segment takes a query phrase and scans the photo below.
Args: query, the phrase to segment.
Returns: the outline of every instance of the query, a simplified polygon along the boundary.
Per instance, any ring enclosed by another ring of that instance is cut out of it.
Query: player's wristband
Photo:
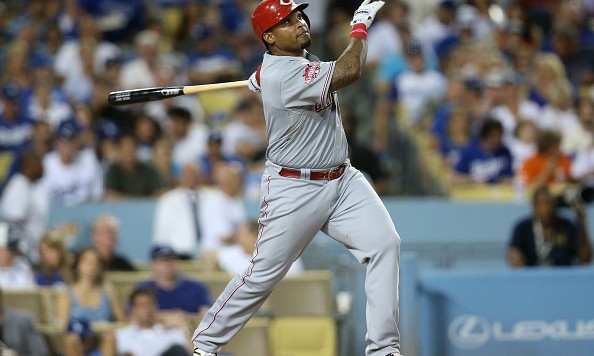
[[[357,37],[362,39],[367,40],[367,28],[365,24],[359,23],[360,24],[356,24],[352,27],[352,31],[350,33],[350,38]]]

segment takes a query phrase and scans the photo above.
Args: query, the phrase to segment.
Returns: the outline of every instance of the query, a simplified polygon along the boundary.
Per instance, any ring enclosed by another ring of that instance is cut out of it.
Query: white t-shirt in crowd
[[[367,63],[381,62],[381,60],[391,54],[400,54],[401,52],[402,45],[400,36],[395,26],[390,22],[386,20],[381,20],[370,27],[368,35],[368,46]]]
[[[193,123],[190,128],[185,138],[175,141],[172,152],[172,161],[182,166],[188,163],[192,163],[196,162],[200,156],[206,152],[208,135],[208,129],[203,124]]]
[[[246,209],[243,200],[239,197],[231,197],[216,188],[204,195],[205,199],[203,209],[206,217],[203,223],[203,232],[201,246],[202,251],[206,251],[215,250],[223,246],[223,239],[233,234],[236,230],[247,218]]]
[[[178,345],[185,347],[188,343],[188,336],[180,328],[165,328],[160,324],[155,324],[152,328],[146,329],[141,329],[135,324],[122,328],[115,331],[117,355],[123,355],[128,354],[132,355],[153,356],[159,356],[173,346]]]
[[[25,258],[18,256],[13,258],[11,265],[4,267],[0,267],[0,289],[27,289],[36,287],[33,271],[29,263]]]
[[[42,179],[42,183],[49,195],[50,202],[68,205],[76,205],[84,202],[99,201],[103,195],[103,172],[94,152],[89,148],[81,149],[74,161],[70,164],[66,165],[61,161],[57,152],[53,151],[45,155],[43,159],[44,175]]]
[[[419,73],[409,70],[400,75],[396,80],[396,84],[398,92],[398,100],[405,111],[410,123],[417,123],[421,118],[423,108],[429,101],[438,99],[443,97],[447,86],[447,81],[443,75],[436,71],[432,70],[426,70]]]
[[[18,224],[23,227],[27,239],[28,249],[27,254],[34,262],[38,262],[38,254],[37,247],[46,230],[48,225],[49,207],[49,201],[47,193],[42,184],[33,182],[18,172],[8,182],[0,199],[0,217],[4,220]]]

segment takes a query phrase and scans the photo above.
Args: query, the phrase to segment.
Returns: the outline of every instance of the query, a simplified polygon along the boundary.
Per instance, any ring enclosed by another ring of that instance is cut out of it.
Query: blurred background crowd
[[[250,16],[258,0],[5,0],[0,3],[0,217],[11,225],[2,234],[1,269],[17,273],[0,280],[0,288],[67,282],[74,294],[65,303],[87,294],[86,273],[68,269],[50,250],[68,249],[74,242],[61,239],[65,247],[55,242],[55,236],[76,236],[71,225],[47,226],[51,208],[113,200],[156,199],[152,258],[194,259],[199,249],[210,267],[237,273],[237,264],[252,255],[254,222],[249,220],[242,202],[259,200],[260,176],[265,158],[266,135],[260,96],[244,88],[119,107],[108,106],[107,95],[112,91],[148,87],[214,83],[247,79],[260,64],[264,48],[251,30]],[[501,186],[522,200],[535,186],[563,184],[591,185],[594,174],[594,0],[388,0],[369,32],[369,51],[364,75],[358,82],[338,93],[353,165],[363,171],[381,196],[448,196],[468,189]],[[352,15],[360,1],[312,0],[307,10],[313,38],[312,52],[325,61],[336,60],[348,43]],[[88,262],[90,269],[135,269],[134,262],[114,254],[119,222],[112,216],[97,216],[90,237],[99,260]],[[589,253],[572,255],[582,263],[591,261],[587,235],[578,239]],[[514,253],[511,265],[527,264],[526,258]],[[154,295],[141,290],[138,294],[152,304]],[[21,230],[18,244],[11,237],[13,228]],[[112,319],[124,320],[123,312],[115,308]],[[67,325],[70,313],[64,311],[61,322]],[[15,262],[17,251],[28,258]],[[109,289],[95,298],[109,297]],[[303,269],[298,260],[295,271]]]

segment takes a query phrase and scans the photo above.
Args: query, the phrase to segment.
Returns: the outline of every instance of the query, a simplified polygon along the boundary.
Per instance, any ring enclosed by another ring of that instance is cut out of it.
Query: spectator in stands
[[[43,167],[41,157],[36,153],[32,151],[26,151],[19,159],[19,172],[12,176],[8,182],[0,197],[0,217],[4,220],[21,226],[25,235],[24,237],[29,247],[28,256],[33,262],[38,262],[37,246],[47,228],[49,212],[49,201],[47,195],[39,181],[43,175]]]
[[[44,121],[36,121],[34,124],[34,128],[32,138],[28,144],[28,148],[43,157],[51,150],[52,146],[53,133],[51,128],[48,122]]]
[[[145,28],[147,19],[147,7],[142,0],[128,0],[124,2],[117,0],[80,0],[77,3],[80,10],[96,19],[100,23],[104,24],[101,30],[102,37],[107,41],[114,43],[124,44],[131,40],[130,36]]]
[[[0,222],[0,288],[7,289],[26,289],[35,287],[35,282],[32,268],[28,260],[21,256],[25,247],[22,240],[23,238],[23,232],[15,225],[4,222]]]
[[[152,289],[144,288],[137,288],[131,294],[129,298],[129,317],[131,325],[116,330],[115,333],[117,355],[167,356],[189,356],[193,349],[189,342],[190,338],[187,332],[188,328],[165,328],[157,319],[158,307],[155,294]]]
[[[510,152],[507,147],[503,144],[503,125],[497,120],[489,119],[484,122],[480,132],[478,141],[469,145],[462,153],[460,159],[454,169],[452,180],[452,184],[457,185],[462,185],[479,183],[483,184],[510,183],[513,176],[512,165],[512,157]]]
[[[152,159],[151,163],[158,171],[164,183],[166,189],[173,189],[177,183],[181,170],[179,165],[173,162],[172,157],[172,148],[173,146],[169,138],[162,137],[155,141],[153,146]]]
[[[84,66],[81,49],[84,45],[83,43],[91,44],[89,56],[93,65],[91,73],[101,74],[105,72],[106,65],[109,60],[120,56],[120,48],[113,43],[102,39],[98,26],[98,20],[88,15],[83,14],[76,19],[78,27],[78,36],[63,43],[57,53],[54,62],[54,73],[61,79],[65,81],[72,81],[77,82],[77,78],[84,77]]]
[[[134,135],[138,143],[137,155],[140,161],[145,162],[150,162],[152,158],[152,152],[154,143],[161,135],[161,130],[159,124],[150,115],[142,114],[135,118],[134,123]]]
[[[194,258],[198,250],[203,232],[203,225],[207,218],[204,202],[203,192],[200,188],[200,167],[195,164],[186,164],[183,168],[177,187],[163,194],[157,201],[154,216],[153,242],[157,245],[165,245],[171,247],[175,252],[177,258],[187,260]]]
[[[560,215],[558,211],[557,200],[546,186],[540,186],[535,189],[532,198],[532,216],[523,219],[516,223],[509,243],[508,260],[511,267],[536,266],[562,266],[584,264],[590,263],[592,259],[592,249],[589,238],[586,215],[583,206],[577,205],[573,206],[577,219],[575,223]]]
[[[168,130],[167,134],[173,143],[173,148],[172,157],[175,164],[182,166],[187,163],[196,162],[199,156],[206,152],[206,147],[208,131],[204,125],[195,121],[188,110],[180,107],[173,107],[168,110]]]
[[[50,355],[49,349],[45,339],[36,326],[34,321],[30,314],[24,311],[18,310],[13,310],[5,306],[3,300],[2,291],[0,288],[0,347],[3,355],[38,356],[46,356]],[[14,354],[10,353],[11,350]]]
[[[357,143],[355,136],[357,129],[359,120],[353,115],[355,114],[348,110],[341,109],[341,115],[343,127],[349,146],[349,156],[352,165],[361,171],[371,183],[378,194],[381,195],[386,193],[388,188],[388,174],[380,162],[376,154],[371,149],[364,145]]]
[[[261,227],[257,220],[248,220],[243,223],[238,230],[237,235],[237,243],[219,248],[216,253],[218,268],[228,273],[233,275],[245,272],[250,265],[255,249],[255,245],[259,235],[259,231]],[[299,257],[291,266],[287,274],[290,275],[298,274],[304,270],[303,263]]]
[[[153,166],[139,160],[137,156],[137,143],[135,137],[129,134],[124,134],[118,139],[119,157],[118,161],[112,164],[108,169],[105,176],[105,199],[109,200],[126,198],[155,197],[162,193],[164,188],[164,184],[158,172]]]
[[[222,132],[223,138],[222,147],[222,151],[225,155],[237,157],[247,162],[252,161],[261,160],[264,156],[267,141],[266,134],[266,129],[261,101],[258,97],[251,95],[239,102],[232,114],[232,119],[225,127]]]
[[[38,81],[34,84],[32,96],[28,99],[28,104],[26,108],[27,116],[36,121],[45,121],[49,122],[53,130],[57,129],[59,123],[72,117],[72,108],[64,98],[60,98],[60,94],[55,91],[52,82],[42,81]]]
[[[56,312],[57,322],[62,325],[66,326],[71,319],[85,319],[92,323],[95,322],[122,322],[126,319],[123,307],[112,284],[104,280],[105,269],[105,265],[98,252],[92,248],[84,248],[76,254],[72,268],[73,279],[66,290],[61,292],[56,298]]]
[[[207,152],[199,157],[202,184],[209,185],[214,185],[215,183],[214,171],[216,166],[221,163],[231,163],[233,162],[241,164],[240,159],[234,156],[223,153],[222,149],[223,143],[223,137],[221,133],[217,131],[211,131],[208,138]]]
[[[439,141],[439,152],[446,161],[448,167],[452,168],[456,166],[460,160],[464,151],[472,142],[472,135],[469,114],[467,108],[459,106],[450,110],[450,115],[447,119],[446,126],[446,133]]]
[[[70,263],[71,257],[69,252],[64,242],[64,238],[56,233],[48,232],[42,239],[39,244],[39,264],[36,269],[35,278],[37,285],[42,287],[55,286],[65,286],[71,279]]]
[[[532,75],[529,77],[533,80],[528,88],[528,99],[538,104],[541,108],[549,103],[551,92],[554,87],[567,81],[567,76],[563,64],[557,55],[553,53],[540,53],[535,56]]]
[[[93,355],[110,356],[115,356],[115,339],[113,333],[109,331],[98,333],[93,331],[92,326],[88,319],[84,318],[74,318],[69,321],[62,339],[64,352],[64,356],[89,356]]]
[[[215,250],[226,244],[233,243],[236,241],[236,234],[239,227],[247,218],[246,208],[242,199],[243,193],[243,172],[242,167],[236,164],[225,164],[221,163],[215,169],[215,178],[216,186],[214,190],[205,196],[204,208],[203,233],[201,245],[201,253]]]
[[[537,138],[540,130],[535,122],[531,120],[519,120],[517,123],[513,136],[508,145],[513,159],[513,171],[516,172],[522,167],[526,159],[534,155],[537,151]]]
[[[202,24],[194,27],[191,34],[194,40],[194,48],[188,54],[188,61],[189,65],[188,76],[189,80],[193,83],[202,84],[231,81],[236,80],[240,77],[242,68],[239,60],[234,52],[230,49],[224,46],[224,42],[220,40],[215,31],[217,30],[207,24]]]
[[[407,2],[398,0],[396,1],[390,1],[386,2],[384,9],[378,14],[378,18],[374,25],[370,30],[368,43],[369,47],[366,64],[373,67],[377,65],[384,58],[388,55],[402,52],[403,45],[400,39],[397,28],[402,24],[406,22],[409,14],[409,7]]]
[[[139,88],[152,87],[156,86],[156,73],[159,67],[159,49],[158,49],[160,38],[159,34],[155,31],[146,29],[140,32],[136,35],[135,40],[137,58],[134,59],[124,64],[120,74],[120,83],[123,88]]]
[[[441,73],[435,70],[428,68],[425,63],[425,55],[421,43],[416,40],[412,39],[405,44],[404,48],[405,58],[409,68],[396,78],[396,87],[399,105],[404,110],[400,111],[405,115],[401,118],[408,124],[415,125],[419,125],[426,114],[425,109],[431,102],[442,100],[447,86],[447,80]]]
[[[564,183],[572,181],[571,170],[571,162],[569,158],[561,152],[561,136],[557,131],[547,130],[541,130],[538,135],[537,140],[537,153],[526,159],[518,173],[524,183],[531,187],[535,187],[555,183]]]
[[[55,150],[47,154],[43,159],[44,174],[42,181],[52,203],[67,205],[73,205],[100,200],[103,194],[103,173],[94,151],[90,148],[81,148],[79,138],[81,129],[74,119],[61,122],[57,130],[54,144]]]
[[[185,328],[193,320],[199,320],[212,304],[211,297],[209,292],[205,285],[200,282],[181,276],[178,271],[175,251],[171,247],[162,245],[155,245],[151,250],[151,268],[153,275],[153,279],[145,281],[139,283],[138,287],[152,289],[155,293],[159,309],[159,314],[158,319],[166,328],[175,327],[180,327]]]
[[[98,122],[95,126],[95,131],[96,143],[95,147],[97,152],[97,157],[101,164],[102,169],[106,171],[110,165],[116,162],[119,154],[117,144],[117,140],[120,134],[120,129],[113,121],[104,119]]]
[[[542,109],[542,115],[539,121],[541,127],[559,132],[561,136],[561,149],[563,153],[571,157],[578,151],[584,148],[581,142],[575,140],[575,132],[581,132],[582,128],[578,117],[573,107],[572,90],[569,82],[566,81],[552,88],[550,92],[550,102]],[[572,136],[574,140],[570,140]]]
[[[7,83],[2,87],[1,96],[1,102],[2,110],[0,113],[0,152],[4,152],[8,151],[17,154],[19,150],[23,147],[32,136],[33,132],[33,122],[22,114],[21,106],[20,102],[22,93],[20,87],[15,83]]]
[[[121,255],[116,252],[117,243],[119,238],[119,221],[115,216],[106,214],[96,217],[93,223],[91,233],[91,241],[96,251],[100,256],[106,268],[106,271],[124,271],[126,272],[135,271],[136,269],[133,265],[125,256]]]
[[[455,32],[455,24],[456,2],[452,0],[440,0],[433,13],[419,24],[418,28],[415,32],[415,36],[424,44],[432,48],[438,43],[449,35],[453,35]]]
[[[515,129],[519,120],[531,120],[536,122],[540,119],[541,111],[537,104],[523,98],[519,90],[519,78],[513,73],[500,70],[496,70],[487,74],[488,86],[501,88],[502,98],[502,102],[489,111],[488,116],[501,122],[504,128],[504,141],[507,146],[513,139]]]

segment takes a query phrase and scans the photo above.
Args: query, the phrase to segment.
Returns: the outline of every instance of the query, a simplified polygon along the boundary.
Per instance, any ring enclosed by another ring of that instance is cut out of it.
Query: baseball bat
[[[210,84],[183,86],[161,87],[136,89],[111,92],[108,96],[108,103],[115,106],[161,100],[171,98],[183,95],[195,94],[206,91],[226,89],[243,87],[247,86],[248,80],[243,80],[241,81],[236,81]]]

